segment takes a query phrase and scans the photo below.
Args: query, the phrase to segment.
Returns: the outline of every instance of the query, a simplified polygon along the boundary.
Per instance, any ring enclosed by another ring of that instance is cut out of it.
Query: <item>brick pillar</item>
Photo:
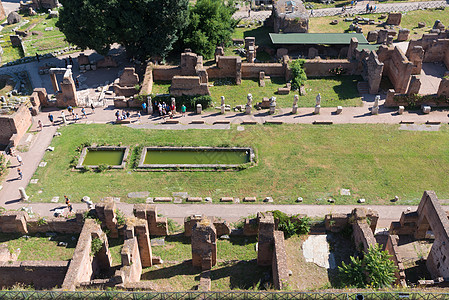
[[[258,243],[257,264],[263,266],[272,266],[273,251],[273,247],[274,235],[275,228],[274,217],[270,215],[263,215],[259,213],[259,224]]]
[[[147,221],[143,220],[139,220],[141,219],[137,220],[140,221],[135,226],[135,233],[137,237],[138,244],[140,253],[141,263],[143,267],[151,267],[152,265],[152,253],[150,241],[150,238]]]

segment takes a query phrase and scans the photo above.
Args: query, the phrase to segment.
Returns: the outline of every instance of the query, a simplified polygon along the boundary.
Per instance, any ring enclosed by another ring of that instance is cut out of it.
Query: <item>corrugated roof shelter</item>
[[[270,33],[269,34],[271,41],[274,45],[312,45],[316,44],[327,45],[349,45],[352,37],[356,37],[360,45],[365,44],[369,44],[368,42],[362,33],[286,33],[282,34]]]

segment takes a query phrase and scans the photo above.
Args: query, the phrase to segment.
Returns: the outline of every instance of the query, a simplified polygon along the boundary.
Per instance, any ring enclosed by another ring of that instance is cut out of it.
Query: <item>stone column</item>
[[[291,113],[293,114],[297,114],[298,107],[297,102],[298,104],[299,97],[298,95],[294,95],[294,100],[293,104],[292,111]]]
[[[276,97],[271,97],[270,102],[270,109],[269,114],[275,114],[276,108]]]
[[[25,189],[23,187],[19,187],[19,191],[21,198],[22,201],[28,201],[29,197],[30,196],[27,196]]]
[[[376,95],[375,98],[374,107],[373,105],[371,113],[374,115],[377,115],[379,112],[379,105],[380,95]]]
[[[272,215],[261,215],[259,212],[258,219],[259,217],[258,238],[258,247],[257,260],[257,264],[263,266],[271,266],[272,264],[273,250],[273,246],[275,226],[274,219]]]
[[[225,114],[225,97],[223,96],[221,96],[221,107],[220,105],[221,110],[221,114]]]
[[[153,106],[151,96],[147,96],[147,106],[148,114],[151,115],[153,114]]]

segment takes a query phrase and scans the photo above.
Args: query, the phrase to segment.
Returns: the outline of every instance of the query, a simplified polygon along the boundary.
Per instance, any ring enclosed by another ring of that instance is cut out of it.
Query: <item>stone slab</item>
[[[349,189],[343,189],[343,187],[340,191],[341,196],[342,195],[349,196],[351,195],[351,193]]]
[[[189,197],[185,200],[188,202],[202,202],[202,197]]]
[[[303,254],[306,262],[312,262],[321,267],[328,269],[335,269],[337,265],[336,264],[335,259],[332,253],[330,253],[329,246],[327,239],[327,235],[310,235],[307,240],[303,244]]]
[[[53,197],[51,200],[52,203],[58,203],[59,201],[59,197],[55,196],[57,197]]]
[[[243,200],[243,202],[256,202],[257,200],[257,198],[255,197],[244,197]]]
[[[128,193],[127,197],[130,198],[145,198],[149,197],[149,193],[148,191],[144,191],[142,192],[132,192]]]
[[[47,164],[47,162],[40,162],[39,165],[39,167],[45,167]]]
[[[31,179],[30,182],[32,184],[37,184],[39,180],[40,179]]]
[[[234,198],[232,197],[222,197],[221,199],[220,197],[220,202],[233,202],[234,200]]]
[[[152,200],[155,202],[171,202],[173,200],[172,197],[156,197]]]
[[[151,246],[164,246],[165,244],[165,238],[154,238],[150,240]]]

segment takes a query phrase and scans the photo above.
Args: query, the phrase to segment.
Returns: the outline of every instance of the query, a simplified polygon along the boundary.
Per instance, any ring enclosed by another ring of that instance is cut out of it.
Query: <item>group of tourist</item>
[[[158,109],[159,115],[160,116],[165,119],[167,116],[171,119],[177,114],[176,107],[176,106],[174,103],[174,101],[170,106],[168,105],[164,102],[160,103],[156,102],[155,104]],[[186,106],[183,104],[181,107],[181,112],[182,116],[185,116],[186,112]]]

